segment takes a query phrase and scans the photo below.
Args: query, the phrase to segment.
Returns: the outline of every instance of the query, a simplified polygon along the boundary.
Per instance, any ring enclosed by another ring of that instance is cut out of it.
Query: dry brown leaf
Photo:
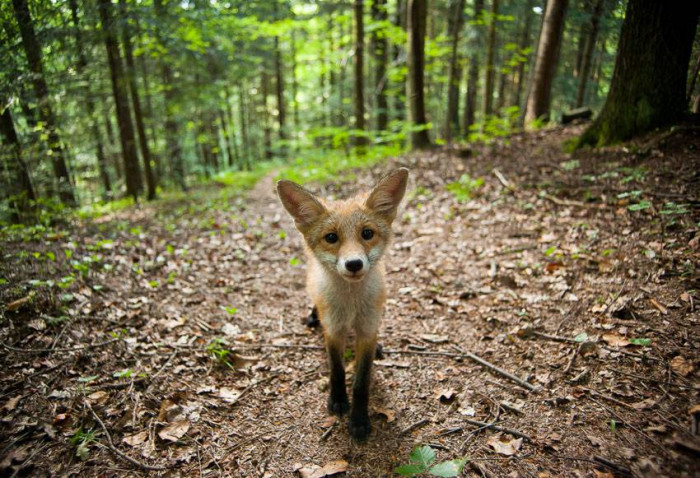
[[[456,390],[443,388],[438,390],[435,394],[436,398],[443,404],[448,404],[452,402],[456,398],[457,392]]]
[[[105,403],[109,398],[109,394],[105,391],[97,391],[87,396],[88,402],[92,405],[101,405]]]
[[[9,312],[15,311],[19,309],[28,303],[31,299],[33,295],[34,294],[30,294],[26,296],[9,303],[5,306],[6,311],[11,311]]]
[[[236,390],[224,387],[219,390],[218,395],[224,402],[229,403],[233,403],[237,401],[240,396],[240,392]]]
[[[652,298],[648,299],[652,305],[664,315],[668,315],[668,311],[666,307],[659,302]]]
[[[386,420],[387,423],[391,423],[391,422],[395,421],[396,413],[395,411],[387,408],[375,407],[374,410],[378,415],[383,416]]]
[[[147,441],[149,435],[147,430],[131,435],[124,436],[122,442],[130,446],[134,447],[143,443]]]
[[[630,345],[628,339],[616,333],[607,333],[602,335],[602,340],[611,346],[616,347],[624,347]]]
[[[300,474],[302,478],[322,478],[335,475],[339,473],[347,472],[348,462],[344,460],[337,460],[328,463],[322,467],[315,465],[308,465],[294,464],[294,471]]]
[[[326,417],[319,425],[324,428],[328,428],[337,424],[339,420],[336,416],[331,415],[331,416]]]
[[[431,334],[422,334],[418,337],[427,342],[436,344],[445,343],[449,341],[449,337],[445,335]]]
[[[682,356],[679,355],[673,358],[670,363],[672,370],[678,374],[685,377],[689,376],[693,372],[694,368],[694,364]]]
[[[600,471],[596,469],[593,469],[594,474],[596,478],[614,478],[615,476],[613,473]]]
[[[637,410],[642,410],[652,408],[656,403],[655,399],[649,398],[647,399],[646,399],[636,403],[632,403],[631,406]]]
[[[688,413],[689,414],[691,415],[700,414],[700,404],[695,404],[689,408]]]
[[[190,423],[188,419],[183,419],[172,422],[158,432],[159,437],[164,440],[174,442],[178,441],[180,438],[186,434],[190,427]]]
[[[490,437],[487,441],[487,444],[493,448],[498,453],[507,456],[515,455],[522,445],[523,439],[521,438],[516,439],[505,436],[499,433]]]
[[[19,395],[18,396],[11,398],[3,405],[3,409],[7,410],[8,411],[13,411],[17,406],[22,397],[23,396]]]

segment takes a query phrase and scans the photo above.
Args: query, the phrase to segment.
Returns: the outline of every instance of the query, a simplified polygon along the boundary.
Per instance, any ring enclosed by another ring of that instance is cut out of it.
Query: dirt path
[[[463,476],[700,476],[699,438],[692,435],[690,408],[700,404],[700,345],[698,221],[700,139],[692,131],[673,136],[644,156],[621,147],[569,157],[558,147],[576,128],[516,136],[506,143],[475,149],[469,158],[448,150],[407,156],[358,175],[351,184],[308,187],[328,195],[347,195],[366,187],[384,171],[399,164],[412,168],[412,182],[388,261],[389,299],[381,334],[386,356],[377,362],[371,402],[375,427],[367,444],[350,441],[344,421],[336,423],[325,411],[327,372],[320,334],[302,324],[309,307],[303,288],[304,270],[301,241],[273,194],[273,175],[264,178],[244,200],[213,191],[191,194],[187,201],[128,211],[98,223],[56,232],[53,240],[33,240],[31,230],[5,235],[0,302],[5,305],[2,331],[2,474],[34,475],[288,476],[333,462],[353,477],[390,476],[417,444],[431,445],[440,461],[469,457]],[[535,393],[459,355],[472,352],[538,388]],[[29,280],[60,280],[73,271],[77,278],[63,289]],[[116,449],[141,464],[132,463],[107,448],[109,439],[94,415],[101,419]],[[513,433],[484,429],[475,422],[494,424]],[[148,471],[144,465],[166,467],[166,471]],[[447,186],[466,174],[459,186]]]

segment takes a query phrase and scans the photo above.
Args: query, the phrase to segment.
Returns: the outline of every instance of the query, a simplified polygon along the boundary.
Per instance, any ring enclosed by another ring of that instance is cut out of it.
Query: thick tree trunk
[[[388,51],[388,42],[384,28],[376,28],[372,31],[371,44],[371,49],[374,61],[374,87],[376,119],[376,129],[379,131],[384,131],[388,129],[389,113],[388,109],[387,86],[388,82],[387,73]],[[373,0],[371,7],[371,14],[374,22],[385,22],[388,18],[387,5],[385,0]]]
[[[96,145],[96,160],[100,177],[104,190],[103,199],[107,199],[112,191],[111,181],[109,175],[107,167],[107,162],[104,150],[102,133],[99,127],[99,122],[98,117],[94,114],[96,109],[94,100],[89,89],[89,81],[86,87],[86,107],[91,129]],[[88,64],[85,52],[82,35],[79,24],[78,9],[77,0],[69,0],[69,7],[71,11],[71,16],[74,28],[74,35],[78,60],[76,67],[77,75],[82,75],[85,71]]]
[[[271,127],[269,123],[268,105],[269,85],[269,78],[264,65],[263,65],[261,73],[261,95],[262,109],[263,141],[264,157],[269,160],[273,158],[272,143],[272,136]]]
[[[230,131],[229,126],[227,120],[227,112],[223,110],[218,111],[219,122],[221,126],[221,130],[225,149],[227,158],[227,164],[229,168],[233,168],[236,162],[234,157],[230,135]]]
[[[534,0],[527,0],[525,5],[524,16],[524,24],[519,46],[520,53],[530,44],[530,33],[533,15],[532,9],[533,9]],[[516,77],[515,96],[512,105],[522,108],[522,93],[525,80],[525,69],[527,61],[522,61],[518,64]]]
[[[281,52],[279,42],[279,37],[274,37],[275,63],[276,91],[277,107],[278,111],[279,137],[280,141],[286,141],[288,137],[287,134],[286,115],[286,111],[284,95],[284,90],[283,67]],[[282,150],[286,149],[283,145]]]
[[[298,100],[297,102],[298,94],[298,80],[296,72],[297,66],[297,61],[296,38],[295,30],[292,30],[291,37],[291,57],[292,63],[291,67],[292,79],[292,102],[294,125],[295,134],[301,131],[301,127],[299,115]],[[331,83],[331,89],[332,87],[332,81]],[[295,148],[297,147],[295,142]]]
[[[16,132],[9,105],[4,101],[0,104],[0,108],[4,108],[0,117],[0,131],[3,141],[2,156],[1,160],[7,167],[8,173],[8,181],[7,188],[3,195],[9,197],[10,206],[13,210],[13,221],[20,223],[25,213],[30,213],[32,209],[31,201],[36,201],[37,197],[27,166],[22,157],[21,145]]]
[[[182,191],[187,191],[185,166],[180,143],[179,126],[176,118],[177,104],[179,97],[179,93],[176,85],[173,79],[173,74],[170,65],[170,60],[166,57],[161,60],[161,78],[163,89],[165,116],[165,120],[164,124],[166,148],[164,157],[169,159],[172,177],[173,181],[179,186]],[[162,0],[154,0],[154,8],[157,16],[162,24],[167,24],[167,9]],[[162,31],[158,30],[157,34],[162,47],[167,51],[167,46],[164,40]]]
[[[449,6],[448,33],[451,43],[451,48],[448,81],[447,110],[445,128],[445,136],[447,141],[450,142],[454,133],[459,132],[459,90],[461,79],[458,50],[460,33],[463,26],[465,0],[450,0]]]
[[[479,53],[481,43],[480,38],[481,27],[475,26],[477,33],[470,44],[471,54],[469,62],[467,85],[467,90],[465,98],[465,105],[463,113],[463,131],[465,137],[469,135],[471,126],[475,123],[477,104],[477,97],[479,73]],[[484,0],[474,0],[474,14],[473,21],[476,22],[481,18],[484,8]]]
[[[126,67],[126,71],[136,127],[137,129],[140,149],[145,171],[147,187],[147,199],[152,200],[156,198],[156,191],[157,183],[153,168],[154,167],[148,143],[143,117],[141,105],[136,79],[137,75],[133,54],[133,48],[131,42],[131,30],[129,26],[128,11],[127,12],[126,0],[119,0],[120,13],[122,25],[122,41],[125,53]]]
[[[45,80],[41,47],[36,36],[32,20],[26,0],[12,0],[15,18],[19,27],[23,47],[28,63],[36,98],[39,104],[39,116],[47,131],[48,145],[51,152],[52,163],[54,174],[58,183],[58,191],[60,200],[69,205],[77,205],[67,163],[67,153],[58,133],[56,121],[50,102],[48,86]]]
[[[590,73],[593,53],[599,31],[600,19],[603,10],[604,0],[595,0],[595,5],[593,9],[590,25],[588,29],[588,33],[586,37],[584,50],[582,55],[578,81],[575,105],[576,108],[582,107],[584,103],[586,88]]]
[[[484,120],[493,113],[493,94],[495,79],[495,69],[496,31],[496,24],[499,7],[499,0],[492,0],[489,18],[489,25],[487,49],[486,62],[486,74],[483,99],[484,115]]]
[[[528,99],[525,116],[525,125],[527,126],[538,119],[549,119],[552,86],[556,70],[568,0],[548,0],[544,16],[542,28],[539,39],[531,89]]]
[[[354,37],[355,41],[354,56],[354,105],[355,129],[360,132],[355,138],[355,145],[361,147],[368,144],[368,138],[363,134],[365,130],[364,82],[364,75],[363,71],[364,61],[364,26],[363,19],[364,9],[363,0],[354,0]]]
[[[691,50],[700,12],[700,2],[693,2],[645,0],[629,0],[620,35],[619,47],[609,93],[601,114],[579,140],[579,145],[603,145],[625,140],[654,128],[672,123],[682,117],[687,108],[686,97],[686,83]]]
[[[407,87],[404,75],[404,79],[394,97],[394,104],[393,108],[394,114],[394,118],[400,121],[406,120],[406,111],[405,92]],[[407,24],[407,9],[406,0],[396,0],[396,9],[394,19],[394,25],[405,31]],[[398,67],[404,63],[406,54],[403,45],[396,43],[393,49],[393,62],[395,67]]]
[[[248,132],[248,123],[246,120],[246,112],[247,108],[245,94],[245,83],[243,80],[238,88],[239,102],[239,118],[241,134],[241,148],[243,159],[239,164],[239,169],[251,170],[251,166],[250,155],[251,157],[250,142]]]
[[[412,149],[423,149],[431,146],[427,128],[428,126],[425,112],[424,91],[424,77],[425,57],[424,46],[426,30],[427,6],[427,0],[408,0],[407,30],[408,34],[408,79],[406,96],[409,102],[409,122],[412,129],[410,136]]]
[[[138,200],[138,196],[142,189],[141,172],[139,166],[134,134],[128,101],[127,79],[122,68],[121,57],[114,28],[111,0],[99,0],[99,9],[105,45],[107,52],[113,93],[116,109],[118,126],[126,177],[127,194]]]

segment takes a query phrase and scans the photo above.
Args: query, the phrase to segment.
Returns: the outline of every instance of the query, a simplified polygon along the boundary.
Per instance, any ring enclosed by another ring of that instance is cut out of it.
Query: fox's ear
[[[281,180],[277,182],[276,189],[282,203],[285,208],[294,219],[297,227],[302,231],[309,226],[321,215],[326,211],[325,207],[321,204],[315,196],[294,182],[286,180]]]
[[[385,217],[391,222],[396,216],[398,207],[405,193],[408,177],[409,170],[406,168],[400,168],[384,176],[370,194],[365,204],[369,209]]]

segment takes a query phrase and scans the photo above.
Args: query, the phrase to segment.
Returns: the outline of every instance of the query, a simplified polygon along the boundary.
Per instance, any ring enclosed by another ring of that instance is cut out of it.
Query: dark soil
[[[372,393],[373,431],[366,444],[351,441],[344,420],[337,421],[326,413],[327,371],[320,332],[304,325],[311,308],[304,292],[304,261],[300,238],[273,193],[271,176],[244,197],[231,197],[227,191],[200,190],[179,201],[162,201],[91,221],[45,230],[3,230],[1,266],[2,341],[0,472],[3,476],[111,476],[149,474],[168,476],[297,476],[331,463],[349,476],[390,476],[417,444],[432,446],[439,461],[468,457],[463,476],[513,477],[700,476],[700,311],[700,134],[691,127],[657,133],[622,146],[568,155],[562,152],[562,142],[582,132],[579,126],[519,135],[468,151],[447,148],[398,158],[341,183],[307,186],[322,195],[347,196],[368,187],[384,172],[401,164],[412,169],[408,198],[396,223],[396,238],[387,259],[389,298],[380,335],[385,357],[376,363]],[[484,180],[463,203],[445,187],[464,175]],[[468,351],[526,381],[534,392],[464,356]],[[501,432],[477,425],[476,421],[507,429]]]

